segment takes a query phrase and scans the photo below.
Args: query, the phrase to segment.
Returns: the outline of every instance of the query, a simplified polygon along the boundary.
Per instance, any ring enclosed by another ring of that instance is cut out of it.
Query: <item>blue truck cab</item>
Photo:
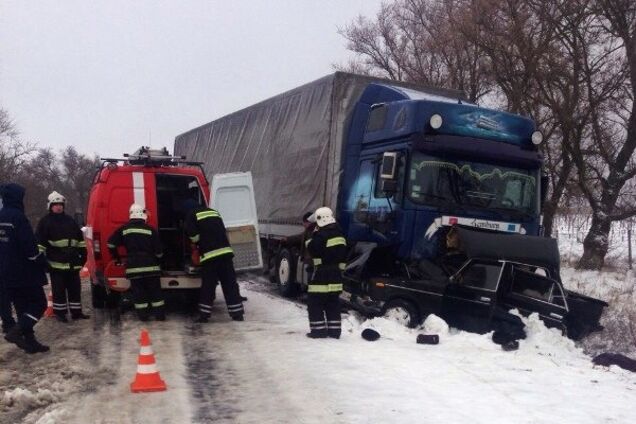
[[[376,243],[380,246],[393,245],[399,258],[413,260],[439,256],[440,236],[445,233],[444,229],[455,224],[502,232],[538,235],[540,228],[540,201],[542,157],[537,148],[542,138],[532,120],[516,115],[484,108],[461,100],[383,84],[370,84],[361,96],[354,110],[344,151],[344,172],[337,216],[349,240]]]

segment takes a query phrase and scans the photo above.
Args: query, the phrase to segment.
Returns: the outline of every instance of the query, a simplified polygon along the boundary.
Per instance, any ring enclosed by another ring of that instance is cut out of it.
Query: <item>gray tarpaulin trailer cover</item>
[[[261,232],[288,235],[298,233],[302,215],[325,204],[336,210],[342,165],[341,156],[353,110],[364,89],[372,82],[381,82],[396,86],[422,88],[412,85],[340,72],[327,76],[208,123],[176,137],[174,151],[178,155],[185,155],[188,159],[204,162],[204,170],[209,178],[215,173],[252,171]]]

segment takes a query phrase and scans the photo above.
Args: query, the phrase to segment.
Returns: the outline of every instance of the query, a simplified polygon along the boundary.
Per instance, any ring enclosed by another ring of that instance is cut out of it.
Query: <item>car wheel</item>
[[[278,284],[278,288],[281,295],[285,297],[292,297],[298,293],[298,286],[295,280],[296,266],[293,255],[291,253],[288,249],[281,249],[277,257],[276,264],[276,280]]]
[[[95,284],[92,280],[90,284],[91,298],[91,302],[94,309],[102,309],[105,307],[106,297],[106,293],[105,288],[101,285]]]
[[[412,328],[416,327],[420,322],[420,317],[417,309],[414,304],[406,300],[396,299],[388,302],[384,309],[384,316],[389,319],[399,323],[407,327]]]

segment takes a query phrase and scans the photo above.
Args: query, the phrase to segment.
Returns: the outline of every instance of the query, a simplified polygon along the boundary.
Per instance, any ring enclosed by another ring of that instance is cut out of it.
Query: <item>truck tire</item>
[[[90,283],[91,299],[92,307],[95,309],[102,309],[105,307],[106,297],[106,293],[105,288],[101,285],[96,284],[91,281]]]
[[[420,315],[415,305],[411,302],[401,299],[395,299],[387,303],[384,309],[384,316],[389,319],[393,320],[410,328],[415,328],[420,322]]]
[[[298,285],[295,280],[296,270],[296,264],[293,256],[289,250],[285,248],[282,248],[276,258],[276,279],[278,286],[279,293],[285,297],[294,297],[298,292]]]

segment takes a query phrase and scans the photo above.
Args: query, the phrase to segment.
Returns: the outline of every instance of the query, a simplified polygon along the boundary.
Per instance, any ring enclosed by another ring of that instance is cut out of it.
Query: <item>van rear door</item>
[[[220,213],[225,225],[230,243],[234,251],[234,266],[236,271],[242,271],[262,269],[263,265],[258,227],[258,220],[251,172],[246,172],[238,173],[218,174],[213,176],[212,181],[210,206]]]

